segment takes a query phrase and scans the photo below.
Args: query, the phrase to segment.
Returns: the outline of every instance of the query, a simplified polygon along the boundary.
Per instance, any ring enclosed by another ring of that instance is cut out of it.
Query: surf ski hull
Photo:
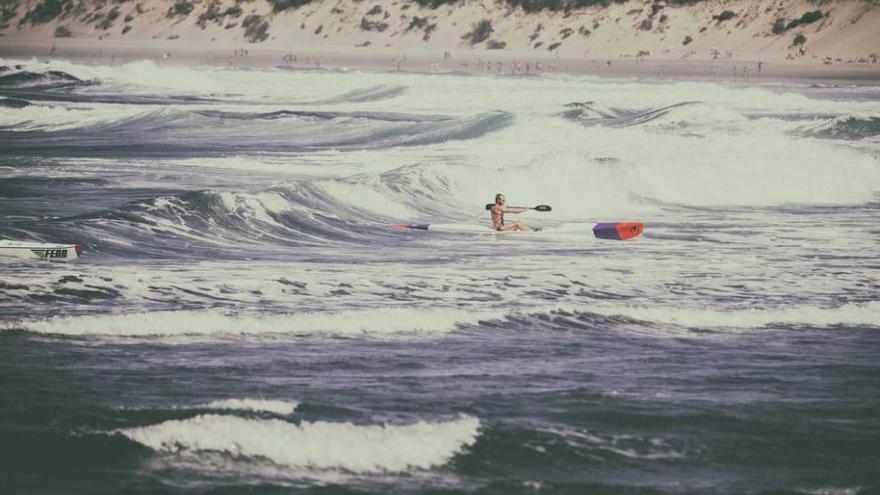
[[[644,224],[641,222],[618,222],[614,223],[599,223],[594,226],[592,230],[595,237],[599,239],[616,240],[628,240],[640,236],[644,229]],[[480,233],[500,233],[481,225],[461,224],[393,224],[392,227],[396,228],[443,232]]]
[[[41,259],[53,261],[71,261],[78,258],[82,252],[82,247],[75,244],[54,244],[22,241],[0,240],[0,256],[30,259]]]
[[[644,225],[640,222],[620,222],[618,223],[599,223],[594,226],[592,230],[596,238],[612,240],[627,240],[640,236],[644,229]]]

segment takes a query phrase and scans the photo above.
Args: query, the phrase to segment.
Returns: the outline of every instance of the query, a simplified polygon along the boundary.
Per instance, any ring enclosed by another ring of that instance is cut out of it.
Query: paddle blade
[[[551,206],[547,205],[538,205],[538,206],[530,208],[531,209],[544,212],[548,212],[552,210]],[[486,204],[485,208],[487,211],[492,209],[494,205],[494,203],[488,203],[490,204]]]
[[[391,224],[390,227],[395,228],[407,229],[428,230],[430,224]]]

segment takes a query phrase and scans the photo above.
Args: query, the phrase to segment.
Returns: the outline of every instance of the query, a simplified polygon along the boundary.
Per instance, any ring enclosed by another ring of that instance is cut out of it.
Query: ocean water
[[[81,243],[86,251],[72,264],[0,258],[0,490],[4,493],[561,493],[656,494],[755,493],[856,494],[880,492],[880,86],[603,79],[571,76],[521,77],[164,66],[145,61],[107,67],[60,61],[1,60],[0,83],[0,238]],[[485,206],[500,191],[515,205],[551,204],[553,211],[515,216],[545,230],[535,234],[491,234]],[[590,230],[595,221],[645,221],[645,234],[626,243],[594,239]],[[487,225],[486,232],[430,232],[392,229],[399,222]]]

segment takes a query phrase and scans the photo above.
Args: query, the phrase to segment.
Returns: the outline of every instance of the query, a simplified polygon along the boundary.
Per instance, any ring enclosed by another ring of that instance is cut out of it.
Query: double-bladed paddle
[[[538,211],[544,212],[548,212],[552,210],[551,206],[547,205],[538,205],[534,207],[510,207],[513,208],[525,208]],[[491,210],[495,203],[490,203],[485,206],[485,210]]]

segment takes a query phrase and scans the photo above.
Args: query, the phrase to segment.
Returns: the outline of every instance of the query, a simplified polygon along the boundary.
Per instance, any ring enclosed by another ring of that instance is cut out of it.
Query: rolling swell
[[[746,120],[742,114],[720,109],[699,101],[687,101],[651,109],[633,110],[607,107],[593,102],[575,102],[566,104],[561,116],[566,119],[587,126],[598,126],[616,128],[649,127],[664,130],[680,130],[699,129],[704,132],[707,127],[726,128]]]
[[[13,98],[4,98],[0,100],[0,107],[15,109],[25,108],[31,105],[29,101]]]
[[[218,452],[226,455],[254,460],[268,459],[276,464],[288,467],[315,470],[341,470],[354,473],[378,473],[428,469],[445,464],[460,451],[474,443],[478,435],[479,422],[476,418],[464,417],[444,422],[421,422],[405,425],[356,425],[351,423],[315,422],[292,423],[279,419],[257,419],[226,415],[206,414],[182,420],[173,420],[154,425],[118,430],[118,433],[161,454],[171,454],[200,456],[207,452]]]
[[[873,316],[880,305],[876,303],[843,305],[832,309],[816,311],[787,307],[753,311],[752,320],[741,324],[742,313],[729,316],[697,309],[677,312],[671,319],[668,313],[593,304],[590,311],[573,303],[559,304],[542,307],[521,308],[515,311],[487,307],[479,310],[446,308],[429,310],[404,307],[372,308],[339,312],[332,311],[280,314],[237,312],[231,307],[224,311],[160,311],[122,314],[24,320],[0,327],[52,335],[173,338],[181,335],[215,337],[230,335],[364,336],[371,335],[436,335],[450,333],[481,335],[506,332],[552,334],[558,339],[580,339],[586,336],[595,346],[610,346],[608,352],[623,352],[620,343],[645,337],[655,339],[654,348],[675,347],[679,338],[713,339],[738,325],[759,338],[763,332],[798,328],[810,332],[829,326],[860,328],[866,331],[874,331],[879,327]],[[51,289],[60,297],[76,291],[91,290],[97,299],[120,296],[131,289],[118,284],[112,287],[96,285],[77,277],[43,283],[34,281],[34,287],[14,286],[0,287],[2,292],[29,291],[33,295]],[[292,285],[285,279],[273,280],[271,285]],[[226,294],[235,294],[232,285],[226,285]],[[303,285],[297,293],[304,296],[307,290]],[[206,292],[203,303],[211,302]],[[62,285],[67,292],[57,292]],[[452,286],[462,281],[449,281]]]
[[[660,119],[667,118],[674,115],[681,110],[706,105],[701,102],[683,102],[658,108],[645,110],[629,110],[604,107],[593,102],[574,102],[566,105],[567,110],[561,115],[566,119],[586,124],[614,127],[628,127],[642,125]]]
[[[303,104],[328,105],[346,103],[360,103],[381,101],[394,98],[404,94],[408,90],[407,86],[399,85],[378,85],[365,88],[357,89],[329,98],[304,101]]]
[[[174,108],[167,108],[138,114],[134,116],[91,124],[73,129],[37,131],[0,131],[0,153],[20,155],[35,154],[59,156],[113,156],[117,155],[163,157],[227,155],[233,153],[309,152],[330,149],[373,149],[436,144],[452,140],[474,139],[509,125],[514,120],[510,113],[498,111],[458,117],[416,116],[384,113],[279,111],[264,113],[197,111]]]
[[[232,257],[251,256],[258,251],[268,255],[275,250],[283,254],[289,247],[325,245],[329,243],[359,243],[368,241],[370,234],[362,227],[363,222],[374,222],[375,218],[342,203],[315,184],[304,182],[292,182],[252,193],[220,191],[185,191],[138,200],[122,206],[70,216],[39,221],[29,218],[8,221],[0,231],[0,235],[16,238],[37,238],[76,239],[94,253],[128,257],[203,257],[207,251],[214,257]]]
[[[224,101],[216,98],[188,95],[142,95],[121,93],[109,88],[102,92],[98,89],[104,86],[99,79],[83,80],[66,72],[53,70],[43,71],[20,70],[16,72],[0,72],[0,95],[10,98],[0,101],[0,105],[12,108],[21,108],[25,105],[16,102],[27,101],[55,102],[64,103],[96,103],[146,105],[165,104],[172,105],[218,102]]]
[[[21,70],[21,71],[12,72],[4,71],[0,72],[0,91],[12,89],[25,89],[49,91],[54,90],[69,90],[75,88],[87,86],[95,83],[94,82],[84,81],[72,75],[62,71],[51,70],[39,72]]]
[[[283,110],[256,113],[221,111],[206,110],[197,112],[204,117],[248,121],[258,121],[263,120],[268,121],[287,118],[294,118],[313,119],[318,121],[340,119],[360,119],[387,122],[437,122],[455,120],[451,117],[439,116],[425,116],[409,114],[378,112],[341,112],[297,110]]]
[[[434,165],[410,165],[391,170],[376,176],[362,174],[335,179],[291,181],[252,191],[193,190],[121,187],[108,179],[88,177],[41,177],[25,175],[0,179],[0,211],[7,220],[0,227],[1,238],[65,241],[78,242],[94,254],[124,257],[180,258],[201,257],[207,252],[213,257],[238,258],[259,252],[268,256],[285,256],[291,247],[318,246],[339,243],[356,245],[381,241],[382,232],[372,227],[377,223],[387,224],[426,209],[453,218],[462,212],[453,199],[449,174]]]
[[[836,139],[852,141],[859,140],[872,140],[880,138],[880,117],[870,116],[861,116],[847,115],[826,120],[818,124],[806,127],[801,129],[800,134],[807,136],[828,139]]]

